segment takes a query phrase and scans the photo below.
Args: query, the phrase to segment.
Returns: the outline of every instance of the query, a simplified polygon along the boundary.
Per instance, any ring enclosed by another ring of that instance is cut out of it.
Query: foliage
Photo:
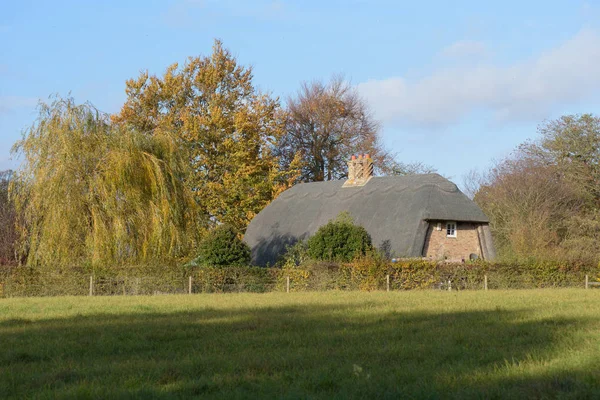
[[[250,264],[250,249],[246,243],[241,240],[233,227],[226,225],[220,225],[212,230],[201,242],[199,247],[198,256],[194,264],[206,266],[246,266]]]
[[[522,151],[532,157],[548,165],[555,165],[565,179],[573,184],[580,195],[596,208],[600,207],[600,117],[589,114],[581,115],[567,115],[541,125],[538,130],[541,138],[538,142],[527,143],[521,147]]]
[[[113,116],[114,123],[131,127],[143,132],[172,132],[185,147],[191,172],[185,179],[187,188],[191,190],[206,222],[211,224],[225,223],[243,231],[251,219],[276,196],[288,187],[295,176],[294,163],[290,163],[288,170],[279,171],[279,162],[271,149],[283,132],[283,121],[278,100],[258,92],[253,85],[252,68],[241,66],[220,41],[215,41],[211,56],[190,57],[181,69],[177,63],[170,66],[162,77],[150,76],[146,71],[136,79],[128,80],[126,86],[127,100],[119,114]]]
[[[15,246],[18,237],[16,227],[16,213],[14,204],[9,195],[9,186],[13,173],[12,171],[0,171],[0,266],[14,264],[18,261],[16,254],[16,250]]]
[[[531,260],[519,262],[491,263],[481,261],[473,263],[435,263],[417,259],[415,260],[406,260],[389,265],[389,273],[391,277],[392,289],[405,289],[446,288],[449,280],[453,289],[483,289],[484,275],[488,275],[488,288],[493,289],[514,289],[560,287],[583,287],[586,273],[594,279],[599,276],[600,272],[598,265],[591,265],[580,261],[563,262]]]
[[[501,258],[517,258],[559,256],[556,250],[567,234],[567,222],[583,204],[568,181],[562,180],[556,167],[544,165],[529,158],[516,156],[495,166],[488,174],[488,180],[475,195],[475,200],[490,219],[490,223],[496,247]]]
[[[129,129],[111,127],[108,118],[89,104],[78,105],[71,99],[56,98],[51,104],[40,103],[38,121],[23,133],[23,137],[13,149],[24,157],[22,167],[15,176],[13,195],[18,213],[24,217],[19,221],[20,250],[27,258],[28,265],[54,268],[89,263],[100,265],[144,262],[155,259],[173,259],[184,256],[194,247],[199,227],[196,222],[196,208],[190,192],[181,182],[187,168],[176,140],[167,132],[157,132],[151,137]]]
[[[0,269],[0,297],[32,296],[83,295],[89,294],[89,278],[93,275],[95,295],[130,294],[187,293],[189,289],[189,278],[192,277],[192,292],[258,292],[285,291],[288,277],[290,278],[290,292],[331,290],[360,291],[386,290],[388,274],[391,290],[448,289],[449,280],[453,290],[480,290],[484,288],[484,276],[488,276],[488,289],[519,289],[583,287],[586,274],[592,282],[600,281],[600,266],[580,261],[561,262],[530,259],[519,262],[492,263],[480,261],[472,263],[457,263],[433,262],[422,259],[407,259],[392,263],[373,251],[348,263],[325,262],[307,259],[299,265],[287,264],[280,268],[271,268],[236,266],[206,268],[198,265],[169,264],[161,263],[102,267],[88,266],[49,271],[24,266]]]
[[[484,275],[488,275],[488,288],[493,289],[514,289],[560,287],[583,287],[585,275],[589,275],[591,280],[600,279],[600,266],[577,261],[565,262],[540,261],[532,260],[519,263],[490,263],[486,262],[466,263],[438,263],[420,259],[408,259],[392,263],[372,251],[364,256],[355,258],[351,263],[339,263],[308,261],[302,265],[285,269],[283,273],[292,276],[292,290],[298,291],[307,290],[356,290],[369,291],[386,289],[387,275],[390,275],[390,290],[438,289],[447,289],[450,280],[453,289],[463,290],[468,289],[472,290],[483,289]]]
[[[340,77],[335,77],[327,84],[317,81],[303,84],[295,97],[290,97],[287,102],[287,115],[284,135],[278,140],[277,151],[284,166],[292,165],[297,155],[300,155],[301,171],[300,180],[306,182],[340,179],[347,175],[346,163],[352,154],[369,153],[375,161],[374,166],[381,172],[388,172],[396,165],[393,154],[384,149],[379,132],[379,126],[370,113],[366,103],[352,86]]]
[[[261,292],[282,291],[285,287],[285,279],[281,273],[280,269],[271,268],[228,266],[229,267],[211,268],[199,268],[192,272],[194,292],[212,293],[235,292]]]
[[[314,235],[307,241],[309,255],[317,260],[334,261],[350,261],[360,255],[365,255],[368,251],[372,250],[372,242],[369,233],[362,227],[354,224],[351,217],[348,213],[341,213],[337,218],[320,227]]]
[[[294,268],[304,264],[311,259],[308,250],[308,246],[306,241],[297,241],[293,246],[288,246],[284,254],[281,256],[276,265],[279,267],[288,268]]]
[[[541,259],[586,259],[593,263],[600,260],[600,146],[600,118],[586,114],[579,116],[564,116],[557,120],[547,122],[539,127],[540,139],[520,146],[512,156],[494,166],[481,180],[479,189],[474,198],[489,218],[492,231],[500,257],[507,260],[534,257]]]

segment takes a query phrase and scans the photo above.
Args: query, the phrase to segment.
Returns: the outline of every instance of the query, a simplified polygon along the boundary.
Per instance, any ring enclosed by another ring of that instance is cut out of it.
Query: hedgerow
[[[454,290],[474,290],[483,289],[486,276],[489,289],[509,289],[583,287],[586,275],[593,281],[600,281],[600,266],[576,261],[568,262],[535,261],[502,263],[494,263],[481,261],[473,263],[455,263],[433,262],[421,259],[408,259],[393,263],[371,252],[348,263],[304,260],[299,266],[291,262],[279,267],[270,268],[233,266],[208,268],[177,265],[125,266],[102,269],[74,268],[50,272],[26,267],[15,267],[0,269],[0,297],[72,295],[89,295],[90,276],[94,286],[94,295],[188,293],[191,276],[192,292],[255,292],[286,291],[288,276],[290,283],[290,291],[357,290],[369,291],[386,289],[388,275],[391,290],[448,289],[449,284]]]

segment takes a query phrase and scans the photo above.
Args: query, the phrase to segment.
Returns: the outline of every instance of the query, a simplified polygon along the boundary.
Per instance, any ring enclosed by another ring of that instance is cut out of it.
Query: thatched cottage
[[[373,166],[372,161],[368,155],[353,158],[349,163],[348,179],[344,180],[298,184],[283,193],[256,216],[247,228],[245,240],[252,250],[253,262],[257,265],[274,264],[290,245],[300,240],[305,240],[316,232],[318,228],[344,211],[349,212],[356,223],[364,227],[371,235],[374,245],[386,251],[392,257],[423,257],[438,260],[460,261],[476,258],[493,259],[495,254],[487,218],[480,208],[459,190],[455,184],[437,174],[377,177],[372,176]]]

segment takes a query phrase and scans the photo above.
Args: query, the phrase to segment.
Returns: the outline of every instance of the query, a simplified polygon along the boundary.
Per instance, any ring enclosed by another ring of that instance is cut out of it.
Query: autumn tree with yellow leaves
[[[128,80],[126,84],[127,99],[120,112],[112,117],[112,123],[152,135],[158,132],[172,132],[185,149],[190,168],[185,180],[187,186],[193,193],[201,214],[210,224],[225,223],[243,231],[252,218],[279,193],[287,188],[295,177],[296,164],[292,163],[285,171],[280,169],[278,160],[274,153],[274,147],[284,130],[284,121],[278,100],[259,92],[253,85],[252,69],[240,65],[220,41],[215,41],[211,56],[190,57],[182,67],[177,64],[170,65],[162,76],[152,76],[145,72],[135,79]]]

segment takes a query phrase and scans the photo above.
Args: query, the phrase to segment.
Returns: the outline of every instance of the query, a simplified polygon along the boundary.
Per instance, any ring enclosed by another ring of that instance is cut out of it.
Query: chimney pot
[[[348,167],[348,178],[342,187],[364,186],[373,175],[373,162],[370,157],[370,154],[366,153],[362,153],[360,154],[351,154],[351,160],[347,161]]]

